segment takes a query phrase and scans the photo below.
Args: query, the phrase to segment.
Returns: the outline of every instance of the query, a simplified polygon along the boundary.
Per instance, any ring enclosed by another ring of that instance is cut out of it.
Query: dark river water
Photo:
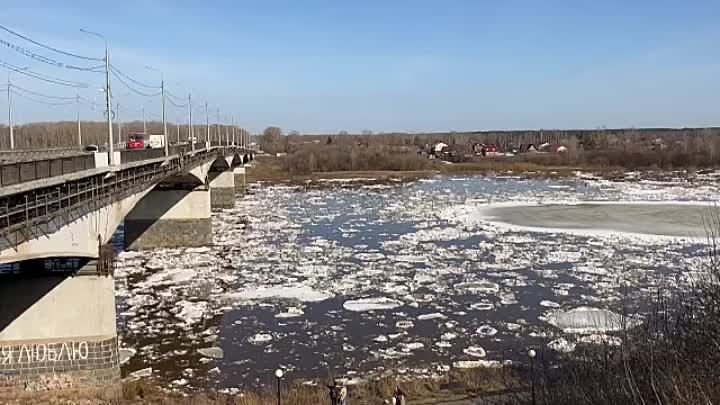
[[[389,373],[431,375],[456,367],[482,367],[505,361],[521,361],[529,347],[546,347],[570,351],[577,343],[612,342],[620,299],[627,298],[642,312],[641,302],[661,285],[676,289],[701,269],[702,240],[668,236],[649,225],[633,233],[615,232],[597,216],[594,223],[575,221],[574,232],[565,232],[547,212],[538,221],[521,207],[576,204],[583,201],[665,201],[674,214],[680,213],[676,201],[717,201],[718,193],[714,186],[698,188],[672,183],[613,182],[589,180],[527,180],[511,177],[438,178],[416,182],[366,186],[344,182],[325,189],[259,186],[253,194],[238,200],[235,208],[213,214],[214,245],[206,248],[176,249],[120,253],[116,280],[119,326],[124,355],[131,355],[123,366],[123,376],[149,375],[171,389],[186,390],[210,388],[225,391],[271,384],[276,367],[284,368],[289,379],[310,380],[336,374],[355,381]],[[497,207],[512,207],[519,212],[501,217]]]

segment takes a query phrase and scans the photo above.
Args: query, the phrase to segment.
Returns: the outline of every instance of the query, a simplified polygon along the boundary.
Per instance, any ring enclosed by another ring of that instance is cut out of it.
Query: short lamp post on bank
[[[283,370],[279,368],[275,371],[275,376],[277,379],[277,405],[281,405],[281,380],[284,374]]]
[[[534,368],[534,358],[536,357],[536,353],[535,350],[531,349],[528,353],[530,360],[531,383],[531,397],[532,405],[536,404],[535,388],[534,381],[535,377]]]

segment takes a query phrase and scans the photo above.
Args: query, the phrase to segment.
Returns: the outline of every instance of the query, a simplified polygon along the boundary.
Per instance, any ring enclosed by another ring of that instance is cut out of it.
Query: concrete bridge
[[[101,388],[115,385],[120,378],[115,311],[113,268],[113,253],[108,243],[122,222],[126,249],[207,245],[211,243],[211,209],[233,207],[236,189],[244,186],[244,165],[253,159],[253,152],[235,147],[204,144],[171,146],[169,156],[157,149],[115,152],[117,165],[109,166],[107,153],[90,153],[5,162],[0,165],[0,395],[7,392],[76,388]]]

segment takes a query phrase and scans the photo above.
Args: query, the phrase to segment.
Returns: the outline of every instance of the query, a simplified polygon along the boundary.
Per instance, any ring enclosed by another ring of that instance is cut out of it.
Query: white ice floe
[[[276,286],[268,287],[248,288],[237,292],[225,294],[223,297],[226,301],[235,302],[259,301],[272,299],[291,300],[302,302],[319,302],[333,297],[326,293],[315,290],[311,287],[300,285],[294,286]]]
[[[571,342],[564,338],[560,338],[547,343],[547,347],[553,350],[560,352],[564,352],[566,353],[574,351],[577,343]]]
[[[618,331],[622,330],[624,326],[631,328],[638,325],[640,321],[638,319],[626,317],[608,310],[588,307],[579,307],[568,311],[553,313],[546,316],[547,322],[561,329],[566,333],[586,334]]]
[[[432,313],[428,314],[423,314],[418,316],[417,319],[421,321],[439,319],[444,319],[448,318],[444,315],[440,313]]]
[[[486,311],[491,310],[494,308],[494,304],[491,302],[487,302],[483,301],[483,302],[474,303],[469,306],[470,309],[481,311]]]
[[[134,380],[135,379],[150,377],[153,373],[153,369],[151,367],[147,368],[146,368],[132,372],[128,375],[128,379]]]
[[[121,365],[126,363],[127,362],[135,355],[137,351],[135,349],[131,348],[121,348],[118,350],[119,356],[119,362]]]
[[[477,327],[476,333],[481,336],[490,337],[488,336],[493,336],[498,333],[497,329],[496,329],[489,325],[483,325],[478,328]]]
[[[375,252],[366,252],[362,253],[357,253],[354,257],[359,260],[364,261],[377,261],[385,258],[385,255],[383,253]]]
[[[463,350],[463,352],[468,355],[474,357],[482,358],[486,357],[486,352],[482,347],[478,346],[471,346]]]
[[[540,302],[540,306],[554,308],[559,308],[560,306],[561,305],[557,303],[549,300],[543,300]]]
[[[224,355],[224,354],[223,350],[219,347],[210,347],[206,348],[202,348],[197,350],[202,356],[215,359],[222,359]]]
[[[275,315],[276,318],[282,318],[280,319],[289,318],[299,317],[305,314],[302,308],[298,307],[289,307],[285,312],[281,312]]]
[[[259,344],[268,342],[272,340],[273,338],[271,334],[267,333],[259,333],[255,335],[248,338],[248,342],[255,344]]]
[[[475,368],[497,368],[502,367],[502,363],[498,361],[494,360],[468,360],[464,361],[459,361],[453,362],[453,367],[456,368],[466,369]]]
[[[408,343],[401,343],[398,345],[401,349],[401,351],[406,352],[422,349],[424,348],[424,344],[420,342],[412,342]]]
[[[412,321],[408,320],[402,320],[396,322],[396,327],[400,329],[409,329],[414,327],[414,323]]]
[[[439,241],[443,241],[464,240],[470,238],[471,234],[460,229],[454,228],[433,228],[431,229],[423,229],[414,233],[402,235],[400,240],[416,243]]]
[[[403,305],[400,301],[384,297],[380,297],[376,298],[367,298],[347,301],[343,304],[343,308],[349,311],[356,312],[374,311],[394,309]]]
[[[477,294],[481,293],[486,294],[497,294],[500,288],[498,284],[496,283],[484,280],[480,280],[478,281],[466,282],[462,282],[455,285],[455,289],[459,291],[468,293]]]
[[[207,311],[208,303],[204,301],[194,302],[183,300],[176,303],[176,306],[180,308],[180,309],[176,315],[176,317],[184,321],[186,324],[191,325],[199,322],[203,317],[206,311]]]
[[[611,346],[619,346],[622,342],[620,338],[616,336],[611,336],[604,334],[590,334],[592,335],[579,336],[577,339],[578,343],[595,344],[607,344]]]

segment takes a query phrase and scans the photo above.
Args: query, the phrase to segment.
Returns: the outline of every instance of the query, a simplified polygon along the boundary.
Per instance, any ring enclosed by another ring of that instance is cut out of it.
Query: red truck
[[[128,149],[144,149],[145,147],[144,133],[133,133],[129,136],[127,145]]]

